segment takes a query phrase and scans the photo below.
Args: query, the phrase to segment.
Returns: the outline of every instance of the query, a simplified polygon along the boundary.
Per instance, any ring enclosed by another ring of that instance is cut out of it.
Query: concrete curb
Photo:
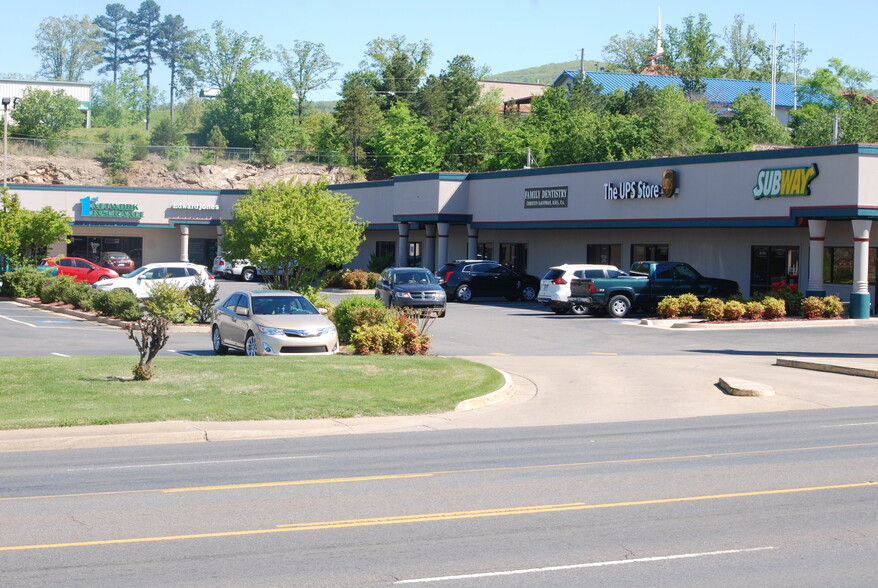
[[[775,396],[775,391],[771,386],[739,378],[729,377],[721,377],[718,383],[719,387],[727,394],[735,396],[757,397],[758,396]]]
[[[462,401],[455,408],[455,412],[469,411],[501,402],[509,398],[515,394],[515,388],[510,375],[497,369],[504,377],[505,381],[504,385],[500,389],[485,395],[475,398]]]
[[[767,320],[741,323],[720,321],[703,321],[699,319],[682,319],[678,320],[670,319],[641,319],[640,325],[656,328],[671,329],[719,329],[730,330],[743,329],[776,328],[818,327],[831,326],[848,326],[858,324],[872,319],[803,319],[776,321]]]
[[[139,329],[137,322],[131,322],[79,310],[66,308],[31,300],[26,298],[14,298],[13,301],[32,307],[67,315],[83,320],[95,322],[118,328],[126,328],[130,324],[134,324],[135,329]],[[206,325],[184,325],[172,325],[169,330],[172,332],[200,332],[207,333],[210,331],[210,327]]]
[[[775,365],[784,367],[788,367],[840,374],[872,378],[878,379],[878,365],[874,368],[866,367],[860,367],[848,365],[842,365],[837,362],[833,363],[820,362],[787,358],[777,358]]]

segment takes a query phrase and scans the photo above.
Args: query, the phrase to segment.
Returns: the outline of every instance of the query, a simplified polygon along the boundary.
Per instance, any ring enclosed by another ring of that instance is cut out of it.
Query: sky
[[[663,25],[679,27],[686,16],[704,12],[717,35],[732,24],[735,14],[742,14],[746,23],[755,25],[757,36],[770,43],[775,24],[778,44],[791,45],[794,37],[812,51],[801,66],[811,71],[824,65],[833,57],[878,76],[874,47],[875,30],[878,25],[878,0],[852,0],[838,4],[805,0],[793,3],[768,0],[741,0],[719,3],[626,0],[622,2],[595,2],[563,0],[382,0],[374,3],[363,0],[253,0],[245,1],[214,0],[158,1],[162,15],[181,15],[188,29],[210,31],[212,22],[220,20],[226,28],[262,37],[268,48],[292,47],[295,40],[322,43],[329,57],[340,64],[337,77],[358,69],[369,41],[401,34],[410,42],[428,41],[434,50],[428,74],[438,74],[456,55],[468,55],[493,74],[579,59],[583,50],[586,61],[601,60],[603,48],[612,35],[647,34],[656,24],[659,8]],[[40,22],[48,17],[75,16],[92,18],[104,13],[108,0],[36,0],[32,3],[8,0],[0,13],[4,28],[4,48],[0,53],[0,77],[17,73],[31,78],[40,69],[40,61],[33,49]],[[309,93],[308,100],[337,100],[341,81],[334,81],[327,89]],[[168,90],[169,76],[166,66],[158,62],[153,72],[153,83]],[[109,79],[93,70],[85,75],[85,82]],[[141,2],[135,0],[115,0],[134,12]],[[269,61],[260,65],[263,70],[280,72],[279,63]],[[867,87],[878,88],[878,77]]]

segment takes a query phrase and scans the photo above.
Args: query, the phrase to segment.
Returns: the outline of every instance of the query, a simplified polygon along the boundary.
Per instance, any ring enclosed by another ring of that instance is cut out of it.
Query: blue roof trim
[[[99,222],[77,221],[68,224],[75,227],[109,227],[132,228],[155,228],[166,229],[175,228],[180,225],[210,225],[219,226],[222,222],[219,220],[169,219],[169,223],[105,223]]]
[[[401,222],[437,222],[460,223],[468,223],[472,221],[472,215],[468,214],[451,214],[434,213],[430,214],[397,214],[393,215],[394,221]]]
[[[9,184],[10,190],[36,190],[59,191],[82,192],[122,193],[143,194],[181,194],[206,196],[213,195],[218,196],[232,191],[196,189],[180,189],[137,187],[95,186],[64,185],[52,184],[48,185],[44,184]]]
[[[573,164],[540,168],[471,173],[468,180],[480,180],[510,177],[535,176],[642,168],[669,167],[697,164],[801,158],[859,153],[869,155],[878,155],[878,145],[845,144],[814,147],[793,148],[764,151],[756,151],[673,157],[644,160],[629,160],[625,161]]]
[[[464,181],[469,174],[462,172],[430,172],[428,173],[423,173],[397,176],[393,177],[395,182],[409,182],[433,180],[456,181]]]
[[[782,217],[767,217],[765,218],[707,219],[650,219],[609,221],[605,220],[553,221],[507,222],[472,222],[473,229],[593,229],[674,228],[752,228],[775,227],[793,227],[798,226],[797,219]]]
[[[672,84],[682,88],[682,80],[680,76],[603,72],[588,72],[584,74],[593,82],[600,85],[604,94],[611,94],[617,90],[627,91],[641,82],[653,88],[660,89]],[[771,82],[717,78],[701,78],[707,84],[703,95],[711,102],[717,104],[731,104],[737,96],[755,90],[766,103],[771,101]],[[792,108],[794,104],[794,84],[778,82],[775,86],[775,105]],[[554,81],[553,86],[559,86],[566,78],[572,80],[579,78],[579,70],[566,70]]]
[[[862,207],[840,206],[838,207],[797,207],[791,208],[791,216],[796,219],[873,219],[878,218],[878,207]]]
[[[397,231],[398,225],[394,223],[377,223],[375,224],[370,224],[366,227],[365,231],[386,230],[390,230]]]
[[[394,181],[392,180],[383,180],[379,181],[370,182],[366,181],[362,182],[351,182],[339,184],[335,184],[327,186],[329,190],[336,191],[352,188],[373,187],[379,188],[382,187],[393,187]]]

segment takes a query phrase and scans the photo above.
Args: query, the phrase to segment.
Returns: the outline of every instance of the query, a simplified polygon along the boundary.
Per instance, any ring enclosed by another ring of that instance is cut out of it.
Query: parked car
[[[148,264],[143,266],[123,277],[106,280],[93,284],[93,287],[101,290],[126,289],[130,291],[138,298],[142,299],[149,298],[151,286],[160,282],[166,282],[184,288],[194,285],[201,279],[206,289],[212,288],[214,284],[214,277],[205,266],[186,262],[164,262]]]
[[[434,311],[437,317],[445,317],[447,295],[444,290],[439,284],[437,279],[429,269],[420,267],[391,267],[383,270],[376,286],[375,295],[376,299],[380,299],[386,307],[404,307]]]
[[[46,258],[41,260],[38,265],[38,269],[49,270],[53,275],[72,276],[74,281],[92,284],[112,279],[119,278],[119,273],[112,269],[102,267],[88,260],[76,257],[62,257],[58,258]]]
[[[542,304],[558,314],[572,313],[578,315],[587,313],[587,308],[581,304],[571,304],[568,299],[570,292],[570,282],[575,278],[598,278],[613,277],[626,274],[613,265],[585,264],[563,264],[549,269],[540,282],[540,289],[537,300]]]
[[[265,355],[317,354],[335,354],[339,347],[338,337],[335,325],[325,315],[325,309],[317,309],[303,296],[293,291],[264,290],[260,291],[237,291],[212,309],[211,332],[213,348],[216,354],[226,354],[230,348],[243,350],[248,356]]]
[[[121,252],[103,252],[98,262],[101,267],[110,268],[117,272],[120,276],[132,272],[136,267],[135,263],[127,253]]]
[[[249,260],[233,260],[229,261],[218,255],[214,260],[213,265],[213,274],[227,279],[236,279],[248,282],[256,281],[262,274],[257,267],[251,264]]]
[[[679,296],[686,293],[695,294],[700,300],[706,297],[727,298],[740,292],[737,282],[725,279],[705,277],[687,263],[667,261],[641,261],[632,264],[628,275],[606,278],[575,278],[571,283],[570,301],[609,315],[616,318],[623,318],[633,308],[653,308],[666,296]]]
[[[475,297],[505,297],[510,300],[519,300],[532,301],[536,299],[539,288],[539,277],[517,272],[495,261],[485,260],[457,260],[446,263],[436,271],[436,275],[449,300],[457,300],[461,302],[468,302]]]

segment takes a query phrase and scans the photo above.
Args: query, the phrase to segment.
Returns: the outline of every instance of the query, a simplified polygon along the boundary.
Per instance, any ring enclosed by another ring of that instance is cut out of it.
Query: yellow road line
[[[521,466],[451,470],[403,474],[301,480],[178,488],[133,490],[10,497],[0,498],[0,502],[28,500],[104,496],[145,493],[175,493],[205,491],[217,491],[322,484],[345,483],[414,478],[460,474],[554,469],[592,466],[673,461],[755,455],[759,455],[878,446],[878,442],[865,443],[803,447],[735,452],[696,454],[673,456],[621,459]]]
[[[858,488],[876,486],[878,482],[859,483],[769,490],[722,494],[632,501],[599,504],[573,503],[438,513],[317,522],[280,525],[276,528],[152,537],[102,540],[78,542],[13,546],[0,547],[0,552],[127,544],[259,535],[288,532],[325,530],[332,529],[440,521],[451,520],[588,510],[593,509],[639,506],[773,495]]]

